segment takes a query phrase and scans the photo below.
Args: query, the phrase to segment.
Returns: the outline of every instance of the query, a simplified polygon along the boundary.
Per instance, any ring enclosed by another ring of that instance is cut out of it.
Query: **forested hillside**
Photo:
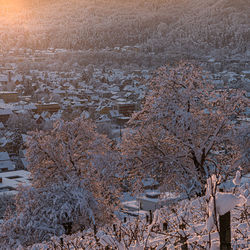
[[[153,1],[141,0],[134,1],[128,0],[99,0],[91,1],[85,0],[81,1],[77,0],[63,1],[59,0],[49,1],[16,0],[19,4],[14,7],[1,1],[0,30],[1,48],[21,46],[19,47],[42,48],[54,47],[59,48],[81,49],[100,48],[130,45],[139,46],[145,51],[182,53],[189,54],[205,53],[215,49],[225,49],[221,52],[241,53],[246,50],[250,35],[249,27],[250,9],[248,0],[234,1],[230,0],[157,0]]]
[[[91,249],[143,250],[150,249],[164,250],[179,249],[230,250],[247,249],[250,244],[250,125],[250,0],[0,0],[0,250]]]

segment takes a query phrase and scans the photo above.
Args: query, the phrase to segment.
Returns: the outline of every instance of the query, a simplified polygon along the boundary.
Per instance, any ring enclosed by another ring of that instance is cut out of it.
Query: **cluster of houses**
[[[29,185],[30,181],[30,174],[27,170],[28,163],[25,154],[25,150],[24,146],[19,149],[18,153],[13,153],[13,150],[8,148],[8,143],[14,143],[7,140],[8,134],[13,133],[8,131],[0,136],[0,143],[0,195],[11,195],[16,194],[16,190],[19,184],[25,185]],[[16,140],[13,137],[12,140]],[[0,217],[2,216],[0,213]],[[1,130],[0,134],[1,135]]]
[[[117,69],[106,71],[103,69],[96,69],[86,70],[80,73],[74,72],[50,72],[46,71],[32,70],[24,75],[17,72],[15,63],[4,63],[1,67],[1,58],[0,60],[0,122],[6,122],[12,113],[20,112],[24,110],[36,114],[48,113],[47,117],[57,112],[57,118],[64,114],[70,113],[77,111],[79,115],[83,114],[91,118],[98,123],[109,123],[122,125],[126,122],[133,112],[139,109],[141,102],[145,97],[146,87],[142,82],[150,78],[151,74],[146,70],[135,70],[127,74]],[[56,53],[47,50],[46,55]],[[36,54],[42,57],[41,52]]]
[[[203,59],[201,63],[201,67],[209,71],[209,76],[216,87],[217,86],[219,89],[227,87],[243,89],[250,93],[250,50],[245,56],[241,55],[236,55],[233,57],[226,59],[220,60],[210,56]]]
[[[147,86],[146,82],[152,77],[152,73],[148,70],[134,70],[128,73],[118,69],[108,70],[104,68],[99,68],[89,67],[81,72],[77,71],[63,72],[35,70],[30,70],[24,74],[18,71],[17,63],[24,61],[24,57],[30,57],[33,61],[38,62],[49,56],[52,57],[59,53],[64,53],[68,51],[51,49],[44,51],[37,51],[23,50],[18,55],[10,50],[8,57],[0,57],[0,194],[10,194],[15,193],[16,188],[20,183],[28,185],[30,180],[29,173],[26,169],[27,161],[25,158],[25,148],[24,143],[26,139],[27,135],[23,134],[16,136],[13,131],[10,131],[7,125],[9,118],[15,115],[29,114],[37,124],[58,119],[72,119],[72,115],[90,118],[96,122],[99,127],[105,126],[110,129],[109,137],[116,141],[120,140],[122,130],[134,111],[140,110],[142,104],[145,98],[147,91]],[[227,84],[233,85],[241,83],[248,92],[248,97],[250,92],[250,71],[246,68],[250,65],[249,61],[244,61],[244,68],[242,65],[242,70],[226,69],[224,64],[212,58],[208,58],[203,64],[210,67],[212,74],[210,74],[211,80],[218,88],[222,88]],[[157,208],[159,192],[152,190],[148,190],[144,195],[136,200],[136,205],[129,202],[123,205],[130,210],[153,210]],[[15,151],[10,146],[11,140],[18,141],[23,145]],[[132,48],[115,48],[115,50],[130,49]],[[236,59],[233,65],[238,64]]]
[[[29,114],[37,124],[47,121],[52,121],[59,118],[66,119],[71,119],[72,113],[94,120],[99,126],[106,125],[111,129],[111,137],[115,140],[119,140],[121,134],[121,130],[129,119],[134,111],[138,110],[146,94],[146,85],[142,83],[152,76],[147,70],[135,71],[126,74],[118,69],[108,70],[95,68],[86,70],[80,73],[74,72],[55,72],[32,70],[25,74],[18,72],[17,63],[23,59],[19,56],[16,64],[12,62],[9,63],[0,59],[0,194],[15,194],[17,186],[21,183],[24,184],[29,184],[30,178],[29,173],[26,168],[28,163],[25,157],[25,142],[27,135],[23,134],[16,135],[8,126],[9,119],[14,115],[18,115]],[[14,144],[18,141],[20,146],[15,150],[10,145]],[[36,60],[42,55],[37,52]]]

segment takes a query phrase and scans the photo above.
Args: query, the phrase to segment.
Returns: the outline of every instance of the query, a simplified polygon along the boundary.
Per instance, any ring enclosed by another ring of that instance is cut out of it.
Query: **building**
[[[20,159],[24,169],[27,169],[27,167],[29,164],[29,163],[26,157],[26,149],[22,149],[24,150],[20,150],[19,153]]]
[[[0,130],[6,129],[5,128],[5,127],[3,123],[1,121],[0,124]]]
[[[126,117],[130,117],[132,114],[136,109],[136,105],[135,103],[119,102],[117,104],[117,108],[118,112]]]
[[[4,85],[8,83],[8,76],[6,75],[0,75],[0,84],[3,84]]]
[[[137,200],[139,203],[139,208],[140,210],[151,211],[149,210],[154,211],[159,207],[158,202],[159,204],[159,198],[160,192],[158,191],[150,191],[152,192],[147,192],[147,193],[143,195],[138,197]]]
[[[123,127],[130,119],[130,117],[120,116],[118,117],[116,117],[116,122],[119,126]]]
[[[48,112],[52,114],[53,113],[58,112],[60,109],[60,105],[57,103],[47,103],[45,104],[36,104],[37,109],[36,112],[40,114],[44,112]]]
[[[110,110],[109,113],[109,117],[110,117],[112,122],[115,123],[117,123],[117,119],[122,116],[120,114],[118,111],[119,110]]]
[[[6,123],[10,116],[11,115],[14,113],[10,110],[6,109],[0,109],[0,122],[5,123]]]
[[[1,91],[0,94],[0,99],[3,99],[5,103],[18,102],[19,100],[18,92],[17,92]]]
[[[5,172],[0,173],[0,195],[13,195],[17,194],[17,187],[21,184],[26,186],[30,184],[30,172],[23,170],[19,170],[15,171]]]
[[[0,152],[0,173],[3,172],[15,170],[15,165],[13,161],[11,161],[11,160],[8,153],[6,152]]]

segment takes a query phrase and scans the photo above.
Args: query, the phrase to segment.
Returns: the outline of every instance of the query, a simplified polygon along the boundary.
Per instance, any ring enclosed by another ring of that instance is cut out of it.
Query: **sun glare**
[[[21,0],[0,0],[0,16],[1,24],[7,24],[11,25],[21,21],[20,20],[26,21],[25,20],[25,11],[26,5],[25,7],[25,2]]]

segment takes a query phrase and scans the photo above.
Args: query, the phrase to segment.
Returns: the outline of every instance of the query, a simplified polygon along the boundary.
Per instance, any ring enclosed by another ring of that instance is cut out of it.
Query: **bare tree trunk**
[[[66,222],[68,223],[64,223],[62,224],[65,230],[65,234],[68,235],[70,235],[72,232],[72,224],[74,223],[70,222]]]
[[[186,241],[187,241],[187,236],[183,236],[185,237],[181,236],[180,242],[182,243],[181,248],[181,250],[188,250],[188,245]]]
[[[230,215],[230,211],[225,214],[221,216],[219,216],[220,234],[219,232],[220,238],[220,250],[231,250],[231,234]]]
[[[186,241],[187,241],[188,238],[185,234],[184,236],[180,235],[180,243],[182,244],[181,246],[181,250],[188,250],[188,245]],[[184,224],[180,224],[179,227],[181,229],[184,231],[186,227],[186,225]]]
[[[149,224],[151,224],[153,220],[153,215],[151,210],[149,210]]]

